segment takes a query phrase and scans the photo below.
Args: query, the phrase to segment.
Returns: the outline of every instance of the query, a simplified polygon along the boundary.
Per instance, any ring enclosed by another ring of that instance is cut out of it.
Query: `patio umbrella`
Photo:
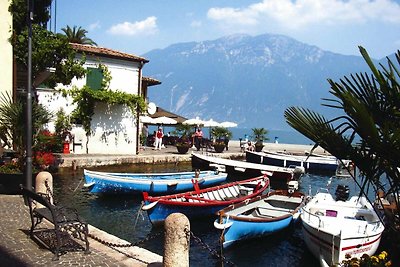
[[[155,124],[171,125],[176,124],[177,124],[177,121],[171,118],[165,116],[161,116],[161,117],[154,118],[153,120]]]
[[[182,122],[182,124],[193,125],[203,125],[204,123],[205,122],[198,117],[190,119],[189,119]]]
[[[139,117],[140,121],[140,122],[148,124],[155,124],[154,121],[154,119],[148,116],[141,116]]]
[[[237,127],[237,123],[226,121],[224,122],[223,123],[222,121],[221,126],[226,128]]]
[[[221,124],[217,122],[212,119],[211,119],[207,121],[204,121],[203,123],[204,127],[220,127],[221,125]]]
[[[211,119],[207,121],[204,121],[204,127],[209,127],[209,138],[211,141],[211,128],[214,127],[221,127],[221,124],[217,122],[212,119]]]

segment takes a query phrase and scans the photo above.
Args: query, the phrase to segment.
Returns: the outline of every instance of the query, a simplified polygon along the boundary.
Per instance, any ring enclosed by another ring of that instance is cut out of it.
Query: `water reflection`
[[[54,189],[55,199],[62,204],[76,208],[81,215],[91,224],[99,228],[133,243],[138,242],[150,237],[148,241],[144,242],[141,246],[158,254],[163,255],[163,236],[158,234],[163,228],[153,228],[145,213],[139,212],[142,201],[141,195],[124,195],[100,196],[89,193],[83,189],[83,169],[73,172],[66,169],[54,176]],[[307,249],[302,237],[301,225],[297,224],[279,233],[263,238],[240,243],[233,246],[228,250],[224,251],[224,256],[238,266],[319,266],[318,262]],[[92,169],[116,172],[174,172],[191,170],[191,163],[181,163],[177,164],[157,165],[142,165],[106,166]],[[191,222],[191,231],[202,240],[213,250],[219,251],[218,241],[220,233],[213,226],[211,221],[196,220]],[[219,260],[214,257],[200,245],[191,239],[190,266],[220,266]],[[307,174],[302,177],[300,185],[300,190],[308,195],[310,187],[313,195],[320,188],[325,188],[330,176]],[[337,184],[349,185],[351,196],[359,192],[350,178],[334,178],[330,185],[332,194],[336,188]]]

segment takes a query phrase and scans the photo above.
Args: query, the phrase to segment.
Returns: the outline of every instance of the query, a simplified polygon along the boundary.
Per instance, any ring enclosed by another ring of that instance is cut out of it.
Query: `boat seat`
[[[246,187],[242,186],[239,186],[239,191],[240,195],[244,196],[248,196],[249,195],[253,192],[253,188]]]
[[[260,207],[255,210],[256,212],[256,216],[262,217],[266,217],[273,218],[283,216],[289,214],[287,213],[292,211],[278,208],[268,208]]]

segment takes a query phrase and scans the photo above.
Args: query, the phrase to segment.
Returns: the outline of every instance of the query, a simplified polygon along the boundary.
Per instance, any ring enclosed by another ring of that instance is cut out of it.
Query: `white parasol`
[[[224,122],[223,123],[222,121],[221,126],[226,128],[237,127],[237,123],[226,121]]]
[[[212,119],[211,119],[207,121],[204,121],[203,123],[204,127],[220,127],[221,125],[221,124],[217,122]]]
[[[204,123],[205,122],[198,117],[190,119],[189,119],[182,122],[182,124],[191,125],[203,125]]]
[[[155,124],[154,121],[154,119],[148,116],[141,116],[139,117],[140,121],[140,122],[148,124]]]
[[[161,116],[161,117],[154,118],[153,123],[155,124],[172,125],[177,124],[177,121],[171,118],[165,116]]]

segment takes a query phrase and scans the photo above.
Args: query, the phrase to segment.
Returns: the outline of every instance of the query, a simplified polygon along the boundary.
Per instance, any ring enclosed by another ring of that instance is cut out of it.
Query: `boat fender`
[[[158,201],[157,201],[150,203],[146,205],[143,205],[142,210],[146,211],[151,209],[156,205],[158,204]]]
[[[214,221],[214,226],[216,229],[223,230],[228,228],[232,226],[233,222],[221,223],[223,224],[216,222],[218,221]]]
[[[171,183],[167,183],[167,186],[171,187],[179,185],[178,184],[178,182],[169,182]]]
[[[95,182],[90,182],[92,183],[86,183],[82,186],[86,188],[87,188],[91,187],[95,185]]]

